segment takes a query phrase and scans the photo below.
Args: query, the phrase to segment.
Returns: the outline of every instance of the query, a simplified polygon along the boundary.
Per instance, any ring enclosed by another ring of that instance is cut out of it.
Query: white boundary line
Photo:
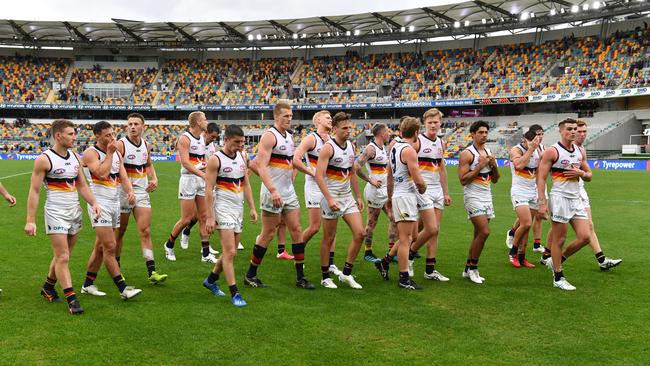
[[[30,171],[27,172],[19,173],[6,176],[0,177],[0,179],[6,179],[15,177],[25,175],[33,173]]]

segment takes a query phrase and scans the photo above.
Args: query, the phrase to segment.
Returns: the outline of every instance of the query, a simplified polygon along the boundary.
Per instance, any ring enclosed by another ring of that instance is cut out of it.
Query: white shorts
[[[45,229],[47,235],[54,234],[60,234],[75,235],[82,229],[82,211],[79,204],[70,207],[52,206],[45,205],[44,209]]]
[[[441,187],[434,187],[428,186],[426,191],[424,195],[428,197],[432,202],[435,209],[444,210],[445,205],[444,204],[444,195]]]
[[[120,190],[120,213],[131,213],[134,208],[151,208],[151,203],[148,191],[142,192],[136,191],[135,193],[136,201],[134,205],[130,205],[127,200],[127,196],[125,190]]]
[[[492,200],[480,199],[474,197],[470,197],[464,196],[464,206],[467,212],[469,218],[480,216],[487,216],[488,219],[493,219],[495,216],[493,207]]]
[[[383,208],[386,203],[388,199],[387,193],[387,189],[384,185],[379,189],[368,183],[364,189],[364,196],[368,206],[372,208],[379,209]]]
[[[179,191],[178,198],[182,200],[193,200],[197,196],[205,196],[205,180],[199,176],[193,175],[181,174],[179,182]]]
[[[511,198],[513,209],[515,209],[520,206],[527,206],[533,210],[539,210],[539,205],[536,191],[527,193],[521,192],[511,192]]]
[[[395,222],[406,221],[417,221],[419,218],[419,211],[417,205],[417,197],[414,195],[402,195],[396,196],[394,195],[391,202],[392,206],[393,215]]]
[[[581,198],[567,198],[551,193],[549,203],[550,214],[551,221],[562,223],[568,223],[574,219],[588,219],[586,211]]]
[[[300,207],[297,195],[292,191],[290,196],[286,197],[282,197],[283,203],[281,207],[274,207],[273,202],[271,198],[271,193],[264,189],[261,191],[260,198],[260,206],[261,210],[272,213],[277,214],[281,213],[285,211],[299,209]]]
[[[359,213],[359,210],[355,200],[351,194],[346,196],[334,198],[339,205],[340,209],[337,211],[332,211],[329,206],[325,197],[321,202],[322,217],[325,219],[337,219],[349,214]]]
[[[240,209],[216,205],[215,204],[214,209],[216,225],[216,229],[223,230],[232,230],[236,233],[241,233],[243,228],[243,207],[239,208]]]
[[[304,188],[304,196],[306,208],[311,209],[315,208],[320,209],[320,205],[323,198],[323,196],[319,188],[316,184],[305,183]]]
[[[426,191],[424,194],[420,194],[416,192],[417,207],[418,211],[422,211],[432,209],[434,208],[434,203],[432,199],[426,194]]]
[[[585,189],[581,187],[580,192],[580,197],[582,201],[584,208],[586,209],[590,208],[590,202],[589,197]]]
[[[120,225],[120,208],[118,203],[97,202],[100,207],[100,213],[99,217],[94,217],[92,206],[88,205],[88,213],[90,218],[91,224],[93,228],[98,227],[105,227],[118,228]]]

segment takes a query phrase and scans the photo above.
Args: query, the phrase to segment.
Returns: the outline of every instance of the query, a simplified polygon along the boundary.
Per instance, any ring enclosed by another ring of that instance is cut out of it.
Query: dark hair
[[[528,141],[532,141],[537,135],[535,130],[530,129],[524,134],[524,138]]]
[[[145,119],[143,115],[139,113],[132,113],[127,116],[127,120],[131,118],[137,118],[141,120],[143,124],[145,123]]]
[[[101,134],[103,130],[107,129],[112,128],[112,126],[109,122],[105,121],[98,121],[93,127],[93,132],[95,136],[99,135]]]
[[[488,131],[490,129],[488,122],[482,120],[478,120],[473,123],[472,124],[470,127],[470,133],[476,133],[481,127],[485,127]]]
[[[542,131],[544,130],[542,126],[538,124],[534,124],[529,127],[529,131],[532,131],[536,133],[541,130]]]
[[[335,114],[332,120],[332,126],[335,127],[340,123],[343,121],[351,121],[351,115],[345,112],[339,112]]]
[[[217,123],[213,122],[209,122],[207,126],[207,133],[210,134],[216,132],[217,132],[218,135],[220,133],[220,129]]]
[[[577,124],[577,120],[576,120],[572,118],[568,118],[564,120],[560,122],[559,122],[558,126],[561,130],[563,128],[565,124]]]
[[[227,139],[237,136],[238,137],[243,137],[245,136],[244,132],[240,126],[232,124],[234,125],[228,125],[225,129],[224,138]]]
[[[376,137],[380,133],[387,127],[385,124],[381,123],[376,123],[378,124],[373,125],[372,130],[371,128],[372,135]]]
[[[400,129],[401,136],[404,138],[411,138],[416,135],[419,131],[421,126],[419,118],[407,116],[401,120]]]
[[[50,135],[53,139],[56,133],[64,132],[63,131],[64,129],[70,127],[74,128],[74,124],[70,121],[65,119],[57,119],[53,121],[50,131]]]

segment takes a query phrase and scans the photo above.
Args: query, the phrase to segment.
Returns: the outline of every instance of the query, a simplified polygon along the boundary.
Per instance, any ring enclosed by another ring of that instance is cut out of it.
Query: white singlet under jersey
[[[491,200],[491,191],[492,171],[491,166],[487,165],[481,169],[473,181],[463,187],[464,195],[474,197],[480,199]],[[473,155],[473,159],[470,165],[470,171],[475,170],[479,162],[480,153],[473,144],[465,149]],[[492,155],[488,148],[483,148],[488,155]]]
[[[206,146],[204,140],[204,138],[201,134],[197,139],[190,131],[186,131],[181,134],[181,139],[184,135],[189,139],[190,143],[189,150],[189,157],[190,163],[200,170],[205,170],[206,164]],[[194,175],[191,173],[181,165],[181,174],[188,175]]]
[[[50,162],[51,167],[45,176],[43,184],[47,191],[45,206],[79,206],[79,200],[77,192],[76,181],[79,173],[80,163],[75,154],[70,150],[67,151],[67,156],[63,157],[50,149],[45,151],[44,154]]]
[[[120,157],[119,152],[115,151],[112,158],[112,164],[108,175],[106,179],[102,179],[93,174],[87,166],[83,168],[91,189],[96,199],[105,202],[115,203],[119,204],[119,192],[120,180],[119,176],[120,166]],[[100,163],[106,159],[107,154],[95,145],[90,148],[98,154]]]
[[[367,169],[370,173],[369,178],[378,180],[382,183],[382,187],[386,187],[388,155],[385,146],[379,147],[373,140],[369,143],[374,147],[375,153],[373,158],[367,161]]]
[[[401,160],[402,151],[410,145],[404,142],[398,141],[391,150],[390,155],[391,167],[393,175],[393,197],[406,194],[408,195],[417,193],[416,188],[408,169],[408,166]]]
[[[337,142],[332,138],[325,143],[332,146],[333,154],[330,158],[327,166],[325,180],[328,190],[333,197],[343,197],[351,194],[350,177],[355,158],[354,153],[354,149],[352,143],[346,140],[343,147],[339,146]]]
[[[293,168],[292,164],[294,149],[294,144],[292,136],[287,130],[283,136],[275,127],[271,127],[268,131],[274,135],[276,142],[272,150],[268,166],[269,174],[274,185],[282,197],[286,197],[295,194],[293,183]],[[267,188],[263,183],[261,187],[262,192],[268,192]]]
[[[306,165],[310,168],[315,170],[320,153],[323,146],[325,142],[320,135],[316,132],[312,132],[311,135],[314,135],[315,139],[315,145],[313,149],[307,151],[306,156]],[[309,186],[318,190],[318,187],[314,178],[309,175],[305,175],[305,184]]]
[[[436,140],[432,140],[424,134],[419,134],[418,136],[420,147],[417,154],[418,160],[418,165],[423,178],[428,187],[434,187],[436,188],[441,187],[440,182],[440,170],[442,166],[442,160],[444,156],[442,141],[440,138],[436,138]]]
[[[555,194],[570,199],[579,198],[580,188],[579,178],[569,178],[564,175],[564,172],[572,167],[580,168],[583,158],[581,150],[573,143],[570,150],[568,150],[559,142],[551,146],[556,149],[558,156],[557,160],[552,164],[551,171],[553,185],[551,190],[551,194]]]
[[[149,146],[144,139],[141,138],[139,143],[137,146],[126,137],[122,137],[120,140],[124,145],[124,167],[135,192],[145,192],[148,185],[148,179],[147,172],[149,153]]]
[[[215,153],[220,162],[220,166],[216,180],[215,191],[215,203],[221,207],[226,207],[235,210],[239,210],[243,209],[244,193],[244,182],[246,163],[244,158],[241,152],[236,152],[235,156],[228,156],[222,150]]]
[[[528,192],[536,190],[536,174],[541,156],[541,150],[538,148],[533,152],[527,165],[521,169],[516,169],[514,162],[510,161],[510,166],[512,174],[512,191],[521,191]],[[515,146],[523,155],[528,151],[521,143]]]

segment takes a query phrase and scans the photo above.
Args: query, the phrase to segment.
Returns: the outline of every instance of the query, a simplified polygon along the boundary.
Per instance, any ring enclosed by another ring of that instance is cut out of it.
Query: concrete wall
[[[629,143],[629,136],[633,134],[641,134],[643,131],[641,122],[635,119],[616,128],[597,139],[588,145],[589,150],[620,150],[622,145]]]

